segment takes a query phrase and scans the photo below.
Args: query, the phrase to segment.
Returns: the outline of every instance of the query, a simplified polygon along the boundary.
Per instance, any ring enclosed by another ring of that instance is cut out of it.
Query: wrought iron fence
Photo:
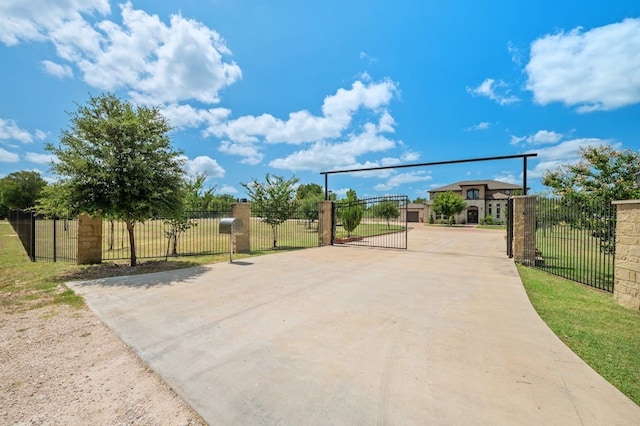
[[[10,210],[6,217],[18,236],[26,252],[32,261],[64,261],[75,262],[77,258],[77,218],[49,218],[30,211]]]
[[[536,205],[536,242],[535,267],[550,273],[606,291],[613,292],[614,282],[615,234],[616,220],[616,209],[614,205],[592,201],[574,201],[563,199],[538,198]]]
[[[221,235],[218,231],[220,219],[231,215],[230,211],[193,211],[186,214],[187,220],[178,223],[163,219],[155,219],[134,224],[134,234],[137,258],[141,259],[162,258],[172,256],[187,256],[221,254],[229,251],[229,235]],[[104,217],[102,234],[103,260],[120,260],[129,259],[131,254],[130,247],[129,235],[125,222],[112,220]]]
[[[266,211],[261,211],[252,206],[251,213],[251,233],[250,242],[252,251],[264,251],[282,249],[292,249],[318,247],[318,212],[317,208],[311,208],[303,206],[298,206],[290,217],[286,220],[278,224],[270,225],[275,221],[269,220],[273,215]]]
[[[408,198],[403,195],[386,195],[386,196],[367,198],[354,201],[341,201],[335,203],[334,234],[334,243],[362,246],[407,249],[407,214]]]

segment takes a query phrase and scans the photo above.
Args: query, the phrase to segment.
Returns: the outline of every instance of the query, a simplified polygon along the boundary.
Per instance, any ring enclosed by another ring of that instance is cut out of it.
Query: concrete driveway
[[[83,295],[92,310],[210,424],[399,424],[640,425],[640,409],[572,353],[545,325],[529,303],[513,262],[505,256],[504,232],[466,228],[443,229],[418,225],[409,232],[409,251],[400,251],[355,247],[325,247],[271,255],[167,273],[70,283],[70,287]]]

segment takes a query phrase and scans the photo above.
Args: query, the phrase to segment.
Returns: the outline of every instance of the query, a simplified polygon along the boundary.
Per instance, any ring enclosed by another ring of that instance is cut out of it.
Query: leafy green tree
[[[414,200],[413,199],[413,203],[418,204],[425,204],[427,201],[427,199],[422,197],[419,197]]]
[[[398,218],[400,215],[400,211],[397,202],[388,200],[380,203],[373,207],[373,216],[383,218],[387,221],[388,229],[390,229],[390,220]]]
[[[454,215],[462,212],[466,207],[466,203],[460,194],[450,191],[437,194],[432,204],[433,211],[437,214],[446,215],[449,219],[449,224],[453,224]]]
[[[292,216],[296,209],[295,195],[296,191],[295,186],[300,179],[293,177],[289,179],[267,173],[266,175],[265,182],[259,182],[255,179],[248,183],[240,183],[246,190],[252,202],[252,210],[257,212],[260,216],[262,221],[271,226],[273,234],[273,247],[277,249],[277,233],[278,225],[284,222]]]
[[[640,170],[640,153],[629,150],[617,150],[609,145],[581,147],[578,152],[581,158],[577,163],[561,165],[554,170],[547,171],[543,176],[542,183],[549,188],[554,195],[576,202],[597,200],[608,204],[611,200],[640,199],[640,189],[636,184],[636,175]]]
[[[344,228],[347,232],[347,237],[350,237],[352,232],[359,226],[364,214],[364,209],[359,201],[355,190],[349,189],[346,194],[346,201],[343,201],[340,210],[340,217]]]
[[[168,257],[170,249],[173,256],[178,256],[178,242],[181,235],[193,227],[197,226],[197,222],[194,218],[195,210],[202,210],[203,205],[207,200],[213,194],[214,188],[204,189],[204,185],[207,178],[206,173],[196,174],[194,178],[186,182],[185,189],[183,193],[184,199],[180,211],[176,211],[173,217],[165,220],[165,225],[169,226],[165,233],[167,240],[167,246],[166,257]]]
[[[296,199],[300,201],[309,198],[315,198],[324,197],[324,191],[322,187],[318,184],[314,183],[308,184],[302,184],[297,187],[296,192]]]
[[[10,209],[30,209],[36,206],[36,203],[47,184],[38,172],[30,171],[20,171],[11,173],[0,180],[0,203]]]
[[[301,206],[302,213],[307,222],[307,228],[311,228],[311,224],[318,219],[318,203],[324,199],[324,190],[320,185],[313,183],[308,184],[303,184],[299,185],[296,191],[296,199]]]
[[[47,149],[59,159],[51,165],[52,170],[60,179],[57,187],[62,189],[61,193],[65,198],[51,204],[64,204],[77,214],[83,212],[93,215],[104,215],[116,220],[123,220],[126,224],[129,238],[132,266],[136,266],[137,262],[134,228],[137,223],[156,217],[174,217],[181,212],[184,195],[185,182],[181,152],[173,150],[168,135],[170,126],[158,109],[144,106],[135,106],[109,93],[95,97],[91,96],[85,106],[79,106],[77,111],[69,114],[71,123],[68,129],[63,130],[59,145],[48,144]]]

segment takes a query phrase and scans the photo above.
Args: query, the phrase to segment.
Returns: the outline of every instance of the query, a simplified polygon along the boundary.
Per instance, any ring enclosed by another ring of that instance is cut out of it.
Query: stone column
[[[251,250],[250,244],[251,228],[251,203],[235,203],[231,205],[232,211],[232,217],[238,219],[242,222],[242,233],[235,236],[235,251],[239,253],[249,253]]]
[[[622,305],[633,309],[640,310],[640,200],[627,200],[623,201],[612,201],[617,207],[615,245],[614,282],[614,299]]]
[[[319,201],[318,204],[318,236],[319,246],[324,246],[332,244],[333,219],[333,201]]]
[[[78,235],[77,258],[77,264],[99,264],[102,260],[102,217],[92,218],[85,214],[81,214],[78,220]]]
[[[517,196],[512,198],[514,202],[513,209],[513,257],[515,261],[528,266],[534,266],[536,254],[535,233],[536,221],[535,214],[536,200],[536,196]]]

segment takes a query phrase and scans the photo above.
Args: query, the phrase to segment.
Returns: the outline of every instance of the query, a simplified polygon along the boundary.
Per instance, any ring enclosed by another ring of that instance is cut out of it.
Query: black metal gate
[[[334,206],[332,242],[334,245],[339,244],[400,249],[407,249],[408,228],[407,223],[407,207],[409,203],[408,197],[403,195],[388,195],[384,196],[348,201],[337,201]]]
[[[507,202],[507,233],[506,244],[507,244],[506,248],[507,254],[509,258],[513,258],[513,223],[514,225],[513,217],[513,199],[509,198]]]

